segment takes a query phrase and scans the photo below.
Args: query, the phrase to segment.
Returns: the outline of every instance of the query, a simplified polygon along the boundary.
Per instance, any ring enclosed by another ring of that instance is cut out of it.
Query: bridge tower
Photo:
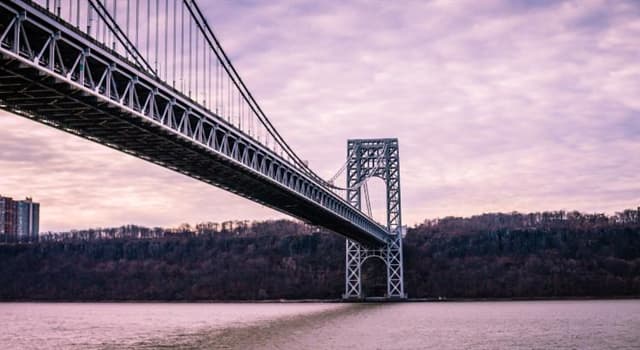
[[[403,281],[403,268],[401,206],[398,139],[392,138],[384,139],[364,139],[348,140],[347,151],[347,199],[349,203],[361,210],[362,184],[368,177],[379,177],[386,183],[386,208],[387,228],[390,234],[385,245],[381,247],[371,248],[350,240],[346,239],[346,255],[345,290],[344,299],[363,299],[361,279],[361,267],[368,258],[379,258],[385,262],[387,271],[387,290],[386,299],[402,299],[406,298]]]

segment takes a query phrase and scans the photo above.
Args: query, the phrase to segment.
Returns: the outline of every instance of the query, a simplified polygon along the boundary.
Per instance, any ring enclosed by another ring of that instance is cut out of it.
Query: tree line
[[[36,244],[0,245],[0,300],[245,300],[268,299],[323,299],[340,297],[344,287],[344,239],[336,234],[293,221],[278,220],[259,222],[237,222],[232,225],[215,225],[207,223],[170,229],[146,228],[133,225],[110,229],[97,229],[53,234]],[[408,229],[404,242],[405,288],[411,298],[502,298],[639,296],[640,292],[640,218],[637,210],[626,210],[613,215],[566,212],[484,214],[467,218],[450,217],[427,221]],[[384,264],[372,258],[363,266],[363,286],[366,296],[383,295],[386,289]]]

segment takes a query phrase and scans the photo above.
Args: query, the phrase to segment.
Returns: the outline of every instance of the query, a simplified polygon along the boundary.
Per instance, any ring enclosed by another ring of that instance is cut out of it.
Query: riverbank
[[[329,232],[310,232],[304,225],[282,221],[253,225],[250,231],[225,231],[186,236],[167,236],[151,239],[124,238],[101,240],[78,240],[0,247],[0,300],[115,300],[191,301],[318,300],[329,301],[339,298],[344,290],[344,238]],[[496,217],[442,220],[409,229],[403,244],[405,292],[415,301],[454,300],[477,300],[581,298],[605,298],[640,295],[640,225],[635,223],[564,221],[543,223],[538,227],[523,227],[523,217],[513,214],[498,217],[506,227],[495,226]],[[369,259],[362,267],[362,294],[367,295],[383,295],[387,292],[385,264],[378,259]]]
[[[501,302],[524,301],[578,301],[601,300],[640,300],[640,295],[636,296],[595,296],[539,297],[517,298],[418,298],[396,299],[388,299],[381,297],[369,297],[361,300],[353,299],[348,300],[340,299],[284,299],[262,300],[42,300],[31,299],[11,300],[0,300],[0,303],[121,303],[125,304],[130,303],[134,304],[143,303],[162,303],[189,304],[193,303],[212,304],[274,304],[281,303],[285,304],[306,303],[392,303],[400,302],[411,303],[465,302]]]

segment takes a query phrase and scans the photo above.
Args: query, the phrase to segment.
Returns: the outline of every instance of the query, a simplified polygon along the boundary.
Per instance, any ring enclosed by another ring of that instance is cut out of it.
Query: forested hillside
[[[340,236],[285,220],[255,223],[182,225],[178,230],[149,229],[136,226],[78,231],[45,236],[39,244],[0,244],[0,300],[206,300],[338,298],[344,289],[344,241]],[[405,283],[409,297],[486,298],[515,297],[640,296],[640,225],[637,211],[629,210],[610,217],[573,212],[489,214],[467,218],[448,218],[427,221],[408,230],[405,240]],[[371,259],[363,270],[365,292],[369,295],[382,295],[385,291],[383,263]]]

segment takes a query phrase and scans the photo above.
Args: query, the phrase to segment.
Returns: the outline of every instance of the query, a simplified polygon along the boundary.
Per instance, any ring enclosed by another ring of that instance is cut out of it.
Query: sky
[[[474,215],[489,212],[568,210],[611,213],[640,206],[640,3],[633,1],[515,1],[200,1],[204,13],[238,71],[274,125],[298,154],[320,175],[329,179],[344,162],[348,138],[398,137],[400,148],[403,223],[413,225],[427,218]],[[17,198],[28,196],[41,203],[41,231],[136,224],[169,227],[185,222],[276,219],[284,215],[196,180],[40,124],[0,110],[0,194]],[[370,183],[375,218],[382,219],[384,203],[382,181]]]

